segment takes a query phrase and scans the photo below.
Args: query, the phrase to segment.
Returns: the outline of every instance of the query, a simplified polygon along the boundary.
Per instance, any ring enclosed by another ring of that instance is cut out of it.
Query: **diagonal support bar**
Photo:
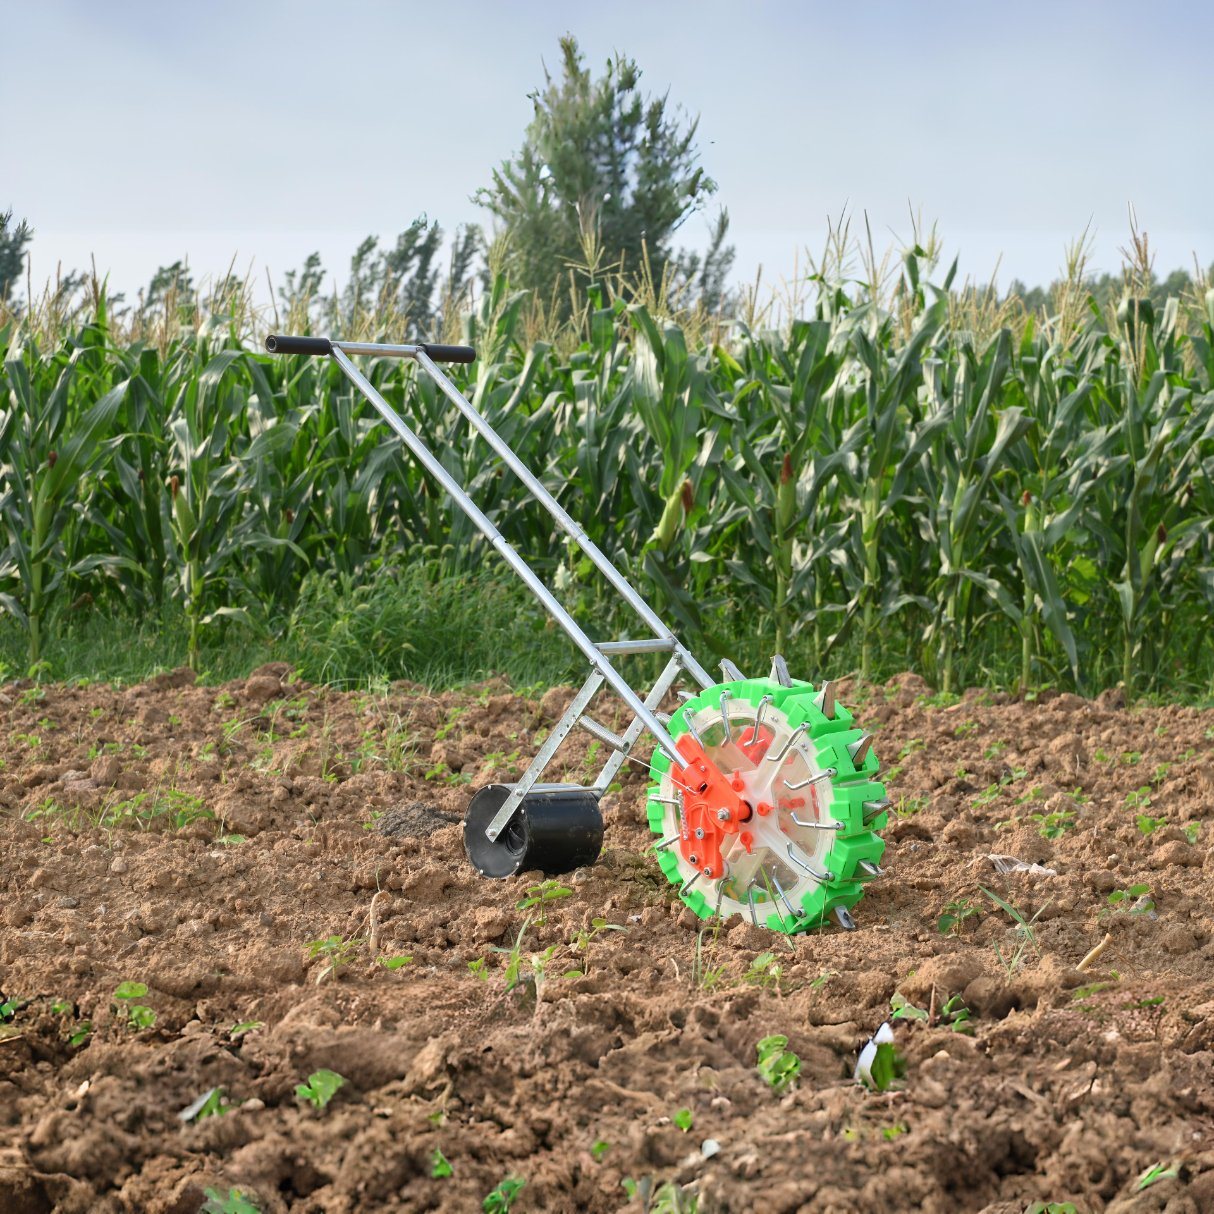
[[[604,794],[644,730],[644,723],[637,717],[629,726],[621,737],[626,749],[611,753],[592,787],[600,796]],[[671,658],[644,701],[645,706],[653,712],[683,671],[676,656]]]
[[[485,832],[488,840],[495,841],[517,810],[526,794],[534,787],[558,748],[574,727],[604,682],[603,674],[593,671],[543,743],[526,771],[514,786],[512,791],[489,824]]]

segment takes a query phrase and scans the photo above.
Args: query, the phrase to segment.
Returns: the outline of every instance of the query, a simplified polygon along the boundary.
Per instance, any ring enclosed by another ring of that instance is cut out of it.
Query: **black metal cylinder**
[[[484,832],[513,789],[507,784],[493,784],[479,789],[468,807],[463,824],[465,849],[471,863],[483,877],[502,878],[533,869],[553,876],[594,863],[601,849],[604,827],[597,794],[593,790],[575,787],[529,792],[496,841],[489,840]]]

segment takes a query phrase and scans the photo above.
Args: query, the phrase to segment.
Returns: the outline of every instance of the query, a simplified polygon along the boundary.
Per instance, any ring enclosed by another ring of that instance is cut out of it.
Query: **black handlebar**
[[[474,348],[467,346],[462,346],[427,344],[421,344],[419,348],[423,350],[434,362],[442,362],[468,364],[474,361],[476,357]]]
[[[266,349],[272,354],[327,355],[331,353],[332,347],[330,339],[323,337],[285,336],[271,334],[266,337]]]
[[[269,334],[265,340],[266,350],[273,354],[328,355],[332,352],[332,341],[325,337],[289,336]],[[435,362],[458,363],[466,364],[474,361],[476,356],[473,347],[435,344],[419,344],[418,348],[423,351]]]

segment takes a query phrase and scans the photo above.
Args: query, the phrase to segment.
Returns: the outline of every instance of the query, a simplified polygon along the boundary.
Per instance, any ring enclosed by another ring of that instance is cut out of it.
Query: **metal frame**
[[[506,561],[590,663],[590,675],[486,829],[487,838],[496,840],[528,792],[537,787],[544,770],[573,727],[580,725],[613,751],[591,788],[601,797],[645,730],[650,733],[661,750],[680,770],[687,765],[656,709],[662,699],[685,672],[703,688],[713,685],[713,679],[615,566],[608,559],[431,358],[422,346],[331,341],[331,357],[422,465],[433,476]],[[430,450],[350,359],[359,355],[412,359],[432,380],[614,588],[654,635],[642,639],[594,642]],[[611,655],[623,655],[669,651],[671,656],[657,682],[642,698],[611,662]],[[634,714],[624,734],[619,736],[585,714],[591,702],[605,683]]]

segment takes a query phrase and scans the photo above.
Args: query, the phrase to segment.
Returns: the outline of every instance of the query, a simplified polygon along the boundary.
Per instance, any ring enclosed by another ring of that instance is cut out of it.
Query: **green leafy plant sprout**
[[[484,955],[474,960],[467,961],[467,969],[472,976],[482,981],[487,981],[489,976],[486,970],[487,959]]]
[[[156,1014],[149,1006],[134,1002],[148,995],[148,988],[144,983],[135,981],[123,981],[114,991],[113,998],[116,1002],[111,1006],[112,1012],[126,1023],[128,1027],[136,1031],[153,1027],[157,1019]]]
[[[1163,817],[1157,817],[1144,814],[1137,814],[1136,820],[1138,830],[1144,837],[1148,837],[1161,828],[1167,825],[1167,819]]]
[[[488,1194],[484,1198],[482,1202],[482,1209],[485,1214],[508,1214],[519,1194],[527,1182],[521,1177],[513,1175],[508,1175]]]
[[[576,932],[570,944],[574,952],[582,953],[584,957],[582,968],[578,973],[584,973],[589,971],[589,954],[591,944],[600,936],[610,932],[624,932],[628,929],[622,926],[610,923],[603,917],[593,917],[589,928],[583,928]]]
[[[454,1175],[452,1166],[439,1147],[435,1147],[431,1155],[431,1165],[430,1176],[435,1179],[443,1179]]]
[[[927,1010],[913,1005],[899,992],[895,992],[890,1000],[891,1020],[915,1020],[925,1022],[929,1021],[929,1014]]]
[[[797,1054],[787,1049],[788,1037],[777,1034],[765,1037],[757,1042],[757,1069],[761,1077],[777,1092],[785,1090],[795,1082],[800,1073],[801,1061]]]
[[[344,938],[338,935],[331,935],[324,938],[309,942],[307,946],[309,960],[321,959],[323,963],[318,969],[315,982],[319,984],[330,978],[336,978],[345,967],[352,963],[364,943],[362,937]]]
[[[229,1039],[235,1040],[249,1033],[260,1029],[264,1027],[264,1022],[257,1020],[249,1020],[238,1022],[229,1029]]]
[[[964,1003],[960,994],[953,994],[943,1005],[939,1013],[941,1022],[949,1026],[953,1031],[968,1035],[973,1033],[974,1027],[971,1021],[971,1012]]]
[[[1124,800],[1125,807],[1132,809],[1145,809],[1151,805],[1150,786],[1141,786],[1140,788],[1127,794]]]
[[[694,986],[705,991],[711,991],[721,984],[728,969],[727,962],[714,966],[710,964],[704,945],[704,938],[709,929],[703,928],[697,934],[692,966],[691,978]],[[711,940],[714,951],[719,937],[719,924],[712,929]]]
[[[596,1162],[600,1162],[610,1150],[612,1146],[611,1142],[601,1139],[596,1139],[592,1144],[590,1150],[593,1158]]]
[[[998,943],[993,946],[997,957],[1009,980],[1021,968],[1030,950],[1040,956],[1040,951],[1033,928],[1037,920],[1049,903],[1045,904],[1035,912],[1031,918],[1026,918],[1020,910],[986,888],[979,886],[980,890],[1000,909],[1004,911],[1014,922],[1017,939],[1017,944],[1013,951],[1006,956]]]
[[[1045,813],[1034,813],[1029,815],[1030,820],[1038,824],[1040,835],[1047,839],[1055,839],[1060,837],[1068,830],[1073,828],[1076,824],[1074,811],[1064,810]]]
[[[1108,908],[1117,913],[1143,915],[1148,914],[1155,909],[1155,903],[1150,897],[1150,886],[1146,884],[1136,884],[1126,889],[1116,889],[1107,896],[1106,901]]]
[[[225,1195],[213,1188],[203,1190],[207,1199],[201,1208],[199,1214],[261,1214],[260,1207],[240,1189],[230,1188]]]
[[[309,1075],[307,1082],[296,1086],[295,1093],[298,1098],[309,1103],[317,1110],[323,1110],[330,1102],[346,1081],[343,1076],[327,1068],[322,1068]]]
[[[686,1107],[678,1109],[673,1115],[672,1120],[675,1126],[683,1132],[686,1133],[690,1131],[694,1122],[694,1116],[691,1109]]]
[[[744,977],[747,983],[763,988],[779,990],[783,973],[783,967],[774,953],[768,951],[759,954],[753,959]]]
[[[945,907],[937,922],[937,929],[940,934],[955,934],[958,927],[967,919],[980,913],[978,908],[965,899],[950,901]]]
[[[1038,1201],[1031,1204],[1026,1210],[1026,1214],[1078,1214],[1077,1208],[1072,1202],[1046,1202]]]
[[[413,959],[412,955],[402,955],[384,956],[379,958],[379,964],[389,971],[394,971],[412,963]]]
[[[518,984],[520,979],[521,959],[521,945],[526,933],[532,922],[532,916],[528,915],[521,926],[511,947],[491,946],[491,951],[503,954],[508,958],[504,974],[507,992],[513,990]]]
[[[517,903],[517,910],[528,910],[533,907],[538,907],[536,926],[545,924],[547,909],[552,902],[570,896],[573,891],[554,879],[547,879],[541,883],[527,887],[526,896]]]
[[[1177,1167],[1166,1167],[1161,1163],[1156,1163],[1147,1168],[1136,1180],[1135,1191],[1140,1192],[1163,1180],[1177,1177],[1179,1173]]]

